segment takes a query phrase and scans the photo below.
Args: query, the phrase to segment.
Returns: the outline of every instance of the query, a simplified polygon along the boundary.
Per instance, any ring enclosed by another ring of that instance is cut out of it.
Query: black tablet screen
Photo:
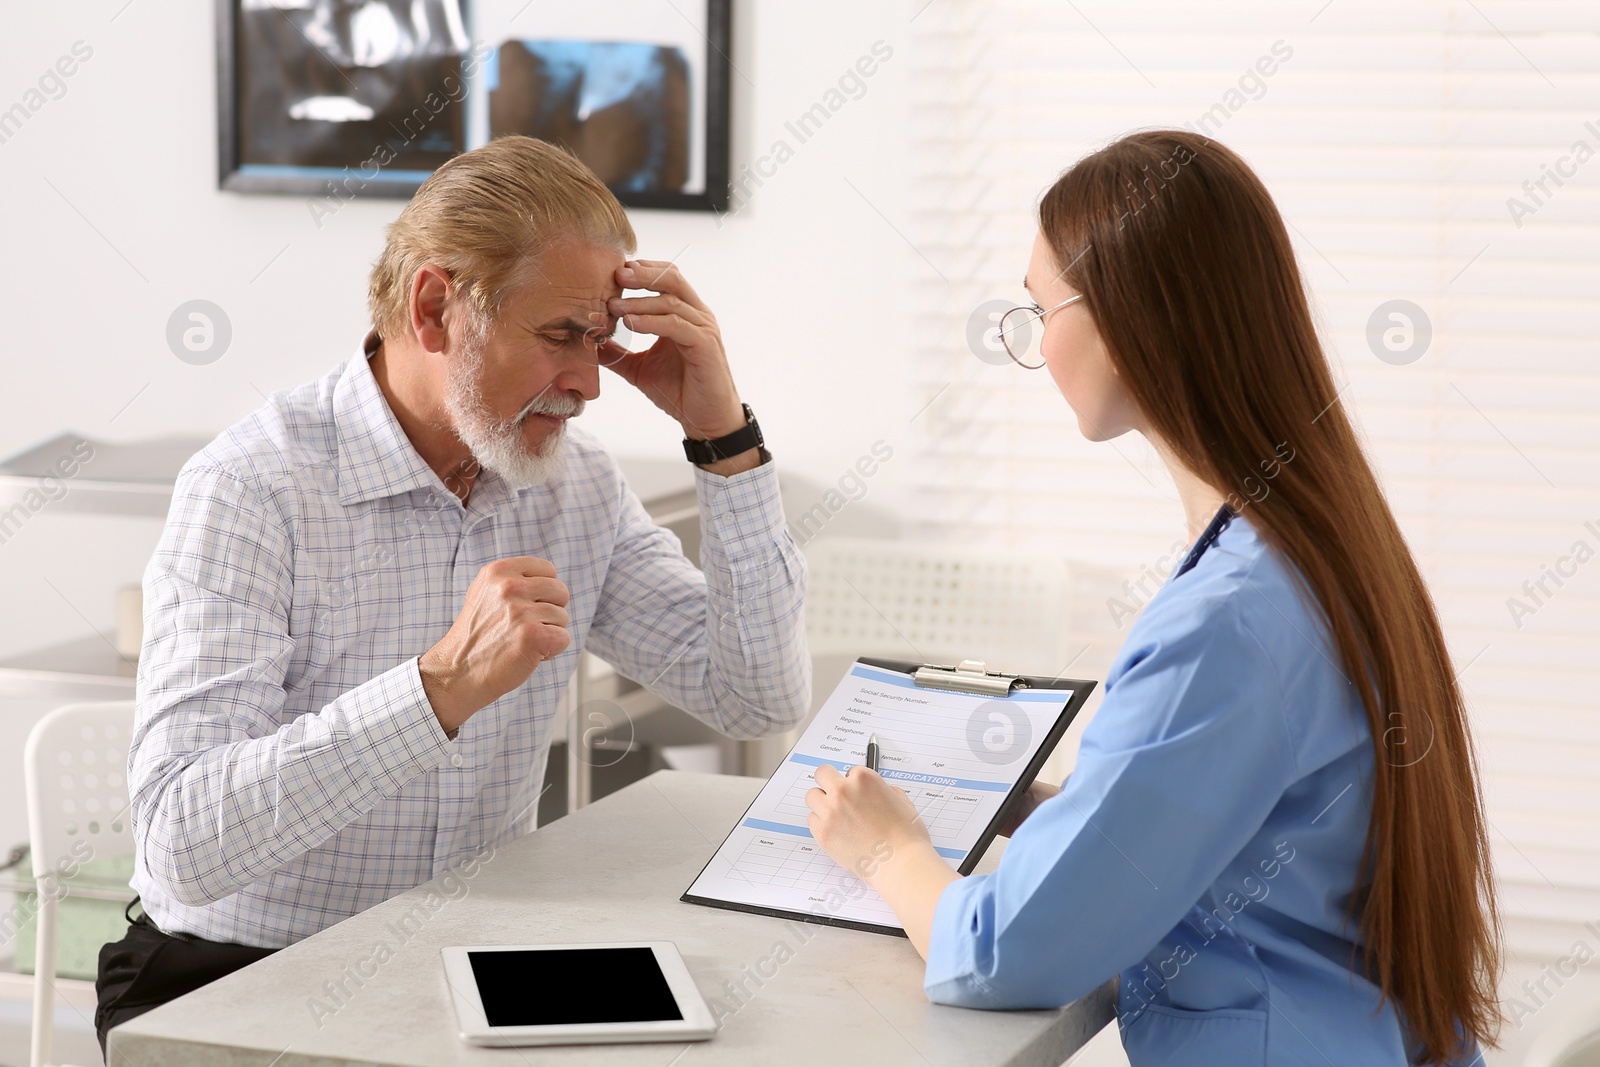
[[[652,950],[646,947],[597,948],[468,952],[468,956],[489,1025],[497,1027],[682,1020],[682,1016]]]

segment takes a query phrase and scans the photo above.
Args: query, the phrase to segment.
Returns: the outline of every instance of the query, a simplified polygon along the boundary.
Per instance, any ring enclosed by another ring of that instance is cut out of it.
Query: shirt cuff
[[[414,657],[346,693],[334,703],[341,706],[348,733],[374,785],[382,796],[389,797],[418,775],[437,766],[450,744],[421,683],[418,659]]]
[[[702,516],[710,517],[708,533],[720,544],[730,560],[753,556],[770,557],[773,538],[784,531],[785,521],[775,464],[768,462],[750,470],[726,477],[714,474],[697,467],[695,472],[697,496]]]
[[[942,891],[936,905],[930,933],[924,984],[925,991],[931,1002],[959,1006],[985,1006],[991,990],[977,972],[977,955],[993,937],[992,920],[989,929],[984,929],[986,916],[991,916],[992,898],[989,875],[973,875],[952,882]]]

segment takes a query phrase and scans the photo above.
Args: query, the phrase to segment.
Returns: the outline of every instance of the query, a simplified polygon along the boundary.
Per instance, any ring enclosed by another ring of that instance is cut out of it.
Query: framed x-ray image
[[[452,156],[501,134],[525,134],[561,144],[586,161],[627,206],[725,211],[729,200],[730,0],[597,0],[582,4],[544,4],[521,0],[216,0],[219,47],[219,185],[231,191],[297,194],[328,202],[329,213],[354,196],[410,196],[433,169]]]

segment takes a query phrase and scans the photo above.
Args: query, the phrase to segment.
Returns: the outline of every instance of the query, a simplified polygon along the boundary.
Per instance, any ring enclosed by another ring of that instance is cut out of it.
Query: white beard
[[[447,374],[445,407],[452,418],[456,435],[468,448],[479,465],[496,473],[513,491],[545,484],[561,470],[564,461],[566,433],[564,425],[549,435],[536,452],[529,449],[522,438],[525,419],[534,414],[574,417],[582,412],[585,401],[562,392],[542,393],[509,420],[495,420],[480,384],[483,363],[484,331],[478,330],[466,340],[461,358],[452,363]]]

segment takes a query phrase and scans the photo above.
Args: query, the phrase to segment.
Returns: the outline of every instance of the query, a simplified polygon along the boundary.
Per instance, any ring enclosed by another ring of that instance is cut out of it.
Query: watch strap
[[[733,433],[711,440],[697,440],[685,438],[683,444],[687,459],[693,464],[708,465],[729,457],[741,454],[753,448],[764,448],[764,439],[752,410],[748,404],[742,404],[747,424]]]

